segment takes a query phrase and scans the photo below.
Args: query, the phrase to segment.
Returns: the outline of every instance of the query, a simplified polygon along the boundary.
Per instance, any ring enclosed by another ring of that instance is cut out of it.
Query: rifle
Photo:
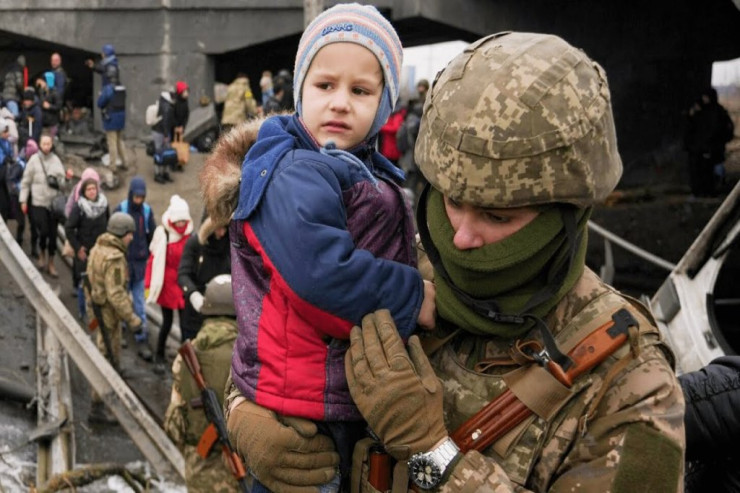
[[[189,339],[178,350],[195,381],[198,388],[201,392],[199,403],[203,408],[209,424],[203,433],[197,446],[197,451],[200,456],[205,459],[217,441],[221,444],[223,456],[243,492],[249,492],[245,478],[246,472],[240,458],[234,450],[229,440],[225,421],[221,405],[214,390],[207,385],[201,371],[197,356]]]

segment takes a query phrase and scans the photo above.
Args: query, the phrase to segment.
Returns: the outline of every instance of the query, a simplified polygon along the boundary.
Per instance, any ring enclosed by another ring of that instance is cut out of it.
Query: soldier
[[[86,273],[86,298],[91,307],[87,313],[95,313],[99,323],[97,345],[101,352],[116,369],[120,369],[121,333],[121,321],[126,322],[128,327],[135,331],[141,326],[142,320],[134,313],[132,301],[127,292],[128,271],[126,257],[126,250],[133,237],[135,226],[132,216],[122,212],[116,212],[109,219],[106,232],[99,236],[89,255]],[[92,395],[92,407],[89,417],[90,421],[110,422],[114,419],[104,407],[101,398],[93,390]]]
[[[420,200],[417,220],[427,261],[421,272],[435,280],[438,321],[436,338],[425,338],[424,349],[415,335],[405,347],[387,310],[366,315],[361,328],[354,327],[345,363],[352,398],[382,445],[398,462],[394,476],[375,489],[368,486],[368,466],[359,461],[373,449],[356,449],[352,481],[362,492],[401,486],[409,479],[419,487],[443,492],[682,491],[684,446],[684,400],[672,368],[673,355],[662,340],[650,313],[644,307],[605,284],[585,264],[587,224],[592,208],[614,189],[622,172],[605,72],[599,65],[558,37],[531,33],[503,33],[486,37],[468,46],[438,77],[427,96],[415,156],[429,185]],[[313,491],[332,475],[337,459],[329,443],[313,429],[286,424],[250,402],[245,409],[236,391],[227,394],[226,412],[238,405],[253,417],[251,430],[232,440],[254,475],[273,491]],[[485,417],[463,434],[475,414],[493,401],[505,410],[520,409],[511,429],[481,447],[476,444],[504,421],[501,414]],[[497,397],[506,396],[511,407]]]
[[[191,400],[200,396],[198,388],[182,359],[178,353],[172,365],[173,382],[171,400],[165,414],[164,429],[183,454],[185,461],[185,476],[187,489],[190,493],[201,492],[238,492],[237,482],[221,458],[221,447],[215,446],[205,460],[197,452],[197,445],[208,424],[203,408],[195,409],[190,406]],[[195,338],[191,342],[196,352],[206,385],[216,390],[219,400],[223,402],[223,390],[230,370],[232,350],[238,333],[231,287],[231,276],[227,274],[220,274],[207,283],[201,313],[205,317],[202,327]]]

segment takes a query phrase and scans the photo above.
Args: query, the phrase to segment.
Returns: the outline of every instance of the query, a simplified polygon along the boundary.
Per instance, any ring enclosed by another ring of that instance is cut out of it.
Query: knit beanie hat
[[[168,219],[173,223],[183,220],[187,221],[191,221],[188,203],[178,195],[176,194],[171,197],[169,206],[167,210]]]
[[[403,56],[402,45],[395,30],[388,20],[383,17],[375,7],[356,3],[337,4],[316,17],[305,30],[300,40],[297,52],[294,73],[294,100],[297,113],[301,115],[301,97],[303,81],[314,57],[320,49],[330,43],[347,42],[359,44],[370,50],[377,58],[383,71],[384,81],[384,89],[377,112],[368,136],[372,137],[377,134],[380,128],[391,114],[399,95],[399,81]]]
[[[36,94],[35,90],[31,87],[26,87],[24,90],[22,98],[25,100],[34,101],[36,98]]]
[[[177,95],[181,95],[184,91],[188,89],[188,86],[186,82],[182,81],[177,81],[175,86],[176,92]]]

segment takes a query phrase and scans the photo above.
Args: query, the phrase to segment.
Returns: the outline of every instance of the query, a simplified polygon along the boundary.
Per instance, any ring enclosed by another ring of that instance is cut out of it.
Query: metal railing
[[[600,277],[608,284],[612,284],[614,279],[615,270],[612,243],[642,259],[656,266],[671,272],[676,268],[676,264],[671,263],[633,244],[602,227],[590,220],[588,223],[589,230],[603,238],[605,254],[605,261],[599,272]]]

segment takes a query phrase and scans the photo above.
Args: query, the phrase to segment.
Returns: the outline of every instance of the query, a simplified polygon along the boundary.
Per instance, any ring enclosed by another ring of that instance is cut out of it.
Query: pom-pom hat
[[[395,30],[388,20],[383,17],[375,7],[353,3],[336,5],[316,17],[305,30],[300,40],[297,52],[294,73],[294,95],[295,105],[298,115],[302,113],[301,102],[302,84],[313,59],[319,50],[328,44],[339,42],[349,42],[358,44],[370,50],[378,60],[384,76],[384,89],[374,121],[368,135],[374,137],[390,115],[398,99],[399,93],[399,81],[403,56],[402,45]]]

